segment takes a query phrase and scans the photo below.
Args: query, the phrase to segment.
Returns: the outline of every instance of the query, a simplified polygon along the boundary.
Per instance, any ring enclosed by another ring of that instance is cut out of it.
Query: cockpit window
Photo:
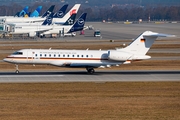
[[[23,55],[23,52],[14,52],[13,55]]]

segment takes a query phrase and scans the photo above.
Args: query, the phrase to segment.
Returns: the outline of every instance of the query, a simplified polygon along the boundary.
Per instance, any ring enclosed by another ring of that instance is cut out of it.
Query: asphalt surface
[[[145,82],[154,81],[154,82],[161,81],[180,81],[180,71],[98,71],[96,72],[92,75],[86,73],[86,71],[71,71],[65,72],[61,71],[51,72],[46,71],[42,72],[34,72],[30,71],[24,72],[21,71],[21,73],[17,74],[13,72],[0,72],[0,83],[30,83],[53,82],[143,82],[141,81]]]

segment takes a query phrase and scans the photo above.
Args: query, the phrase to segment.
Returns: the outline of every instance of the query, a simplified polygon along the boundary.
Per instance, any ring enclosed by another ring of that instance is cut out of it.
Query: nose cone
[[[4,62],[8,62],[8,59],[6,58],[3,59]]]
[[[6,62],[10,62],[11,64],[12,60],[9,58],[4,58],[3,61]]]

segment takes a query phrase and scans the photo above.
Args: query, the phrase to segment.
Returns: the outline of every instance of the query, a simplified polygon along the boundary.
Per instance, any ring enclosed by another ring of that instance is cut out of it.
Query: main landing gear
[[[88,73],[89,74],[93,74],[95,72],[94,68],[90,67],[91,68],[87,67],[86,68],[86,69]]]
[[[16,63],[15,66],[16,70],[15,73],[18,74],[19,72],[18,65]]]

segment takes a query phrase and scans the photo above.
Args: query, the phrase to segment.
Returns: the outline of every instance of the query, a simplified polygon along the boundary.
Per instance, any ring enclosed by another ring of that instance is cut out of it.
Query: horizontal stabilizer
[[[159,33],[148,31],[147,30],[145,34],[143,34],[143,37],[175,37],[175,35],[165,34]]]
[[[166,34],[158,33],[150,31],[146,31],[144,32],[137,37],[134,41],[125,48],[122,49],[125,51],[133,54],[140,55],[145,55],[148,51],[154,42],[158,37],[175,37],[175,35]]]

